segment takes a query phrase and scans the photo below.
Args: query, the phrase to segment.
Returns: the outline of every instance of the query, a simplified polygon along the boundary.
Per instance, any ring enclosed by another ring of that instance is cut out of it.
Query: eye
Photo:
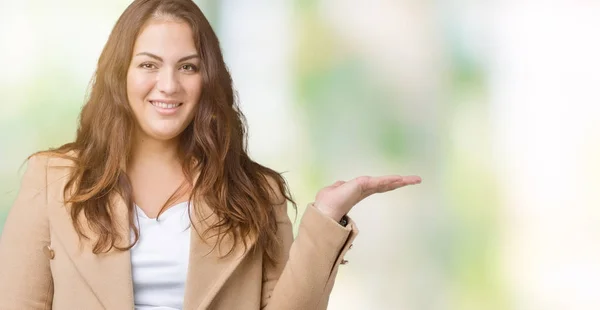
[[[152,63],[145,62],[145,63],[140,64],[138,67],[145,69],[156,69],[156,66]]]
[[[198,69],[195,65],[191,64],[186,64],[181,67],[184,71],[189,72],[197,72],[198,70]]]

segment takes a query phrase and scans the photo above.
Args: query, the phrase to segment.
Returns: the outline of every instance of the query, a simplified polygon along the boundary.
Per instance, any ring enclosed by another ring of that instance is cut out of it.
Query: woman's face
[[[132,58],[127,75],[127,96],[138,125],[138,133],[144,137],[159,140],[170,140],[177,137],[192,121],[201,93],[201,75],[199,70],[200,60],[192,35],[192,31],[187,23],[173,20],[151,20],[142,30],[135,43]]]

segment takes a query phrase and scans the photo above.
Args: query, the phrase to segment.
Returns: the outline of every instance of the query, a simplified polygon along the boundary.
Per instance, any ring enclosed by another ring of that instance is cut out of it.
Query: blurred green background
[[[301,208],[313,200],[318,189],[339,179],[348,180],[359,175],[416,174],[423,176],[423,184],[367,199],[351,211],[361,233],[340,272],[330,302],[330,309],[449,309],[463,310],[528,309],[600,309],[599,195],[600,153],[599,57],[600,3],[593,1],[540,3],[535,1],[358,0],[196,1],[217,31],[249,124],[251,156],[257,161],[284,173]],[[98,57],[114,23],[130,1],[0,0],[0,92],[5,100],[0,106],[0,231],[19,187],[23,160],[36,150],[59,146],[74,138],[77,118]]]

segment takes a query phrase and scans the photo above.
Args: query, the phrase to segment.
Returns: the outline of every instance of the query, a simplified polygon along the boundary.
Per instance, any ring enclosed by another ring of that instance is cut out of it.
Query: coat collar
[[[227,280],[235,270],[249,251],[253,246],[252,241],[247,241],[247,250],[240,244],[233,248],[233,239],[229,236],[223,236],[219,247],[215,247],[217,237],[208,238],[204,241],[193,229],[190,244],[190,253],[188,271],[184,299],[184,309],[207,309]],[[198,229],[201,233],[205,231],[209,224],[214,224],[217,216],[201,217],[192,213],[192,222],[196,224]],[[208,211],[208,207],[202,203],[200,210]]]
[[[96,255],[92,253],[91,243],[84,240],[80,243],[78,235],[73,227],[68,205],[57,203],[54,207],[49,208],[49,217],[52,223],[52,228],[58,238],[58,243],[63,247],[78,271],[86,283],[102,305],[107,309],[132,309],[134,304],[130,251],[121,251],[113,249],[107,253]],[[233,242],[232,238],[224,237],[219,248],[214,247],[216,237],[203,240],[196,230],[192,230],[188,271],[185,288],[184,303],[184,309],[189,310],[205,309],[209,307],[214,298],[249,251],[239,244],[229,255],[221,257],[232,248]],[[126,202],[119,195],[115,194],[111,197],[112,205],[112,212],[116,219],[122,242],[118,245],[124,245],[129,241],[130,235]],[[194,207],[197,212],[191,211],[191,220],[201,235],[207,227],[216,221],[216,216],[210,216],[213,212],[204,202]],[[253,249],[253,241],[247,241],[247,249]],[[82,227],[88,228],[86,220],[82,217]],[[86,230],[92,241],[96,238],[90,231]]]

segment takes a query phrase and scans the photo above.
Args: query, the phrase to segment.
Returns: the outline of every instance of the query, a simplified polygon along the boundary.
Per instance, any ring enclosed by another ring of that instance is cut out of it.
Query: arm
[[[46,212],[47,192],[46,174],[48,157],[33,156],[28,162],[28,166],[22,181],[18,195],[10,211],[0,238],[0,309],[9,310],[52,309],[53,287],[49,263],[49,259],[45,256],[42,249],[50,244],[49,226]]]
[[[409,176],[391,175],[379,177],[362,176],[349,181],[339,181],[320,190],[316,197],[318,208],[313,205],[309,205],[301,221],[298,237],[292,242],[291,225],[287,216],[285,203],[278,206],[279,235],[283,243],[279,257],[282,262],[274,268],[265,266],[263,281],[263,292],[261,308],[267,310],[286,309],[309,310],[319,310],[326,309],[337,271],[343,257],[349,248],[358,231],[350,218],[347,227],[343,227],[336,222],[344,215],[348,213],[358,202],[375,193],[383,193],[409,185],[420,184],[421,178],[417,176]],[[284,201],[281,197],[278,201]]]
[[[297,238],[293,241],[292,226],[290,220],[287,215],[286,204],[278,206],[278,234],[282,242],[279,255],[279,263],[275,266],[265,266],[264,271],[261,309],[280,309],[317,310],[326,309],[340,262],[358,232],[354,223],[350,220],[348,225],[344,227],[322,213],[311,204],[307,208],[301,221]]]

